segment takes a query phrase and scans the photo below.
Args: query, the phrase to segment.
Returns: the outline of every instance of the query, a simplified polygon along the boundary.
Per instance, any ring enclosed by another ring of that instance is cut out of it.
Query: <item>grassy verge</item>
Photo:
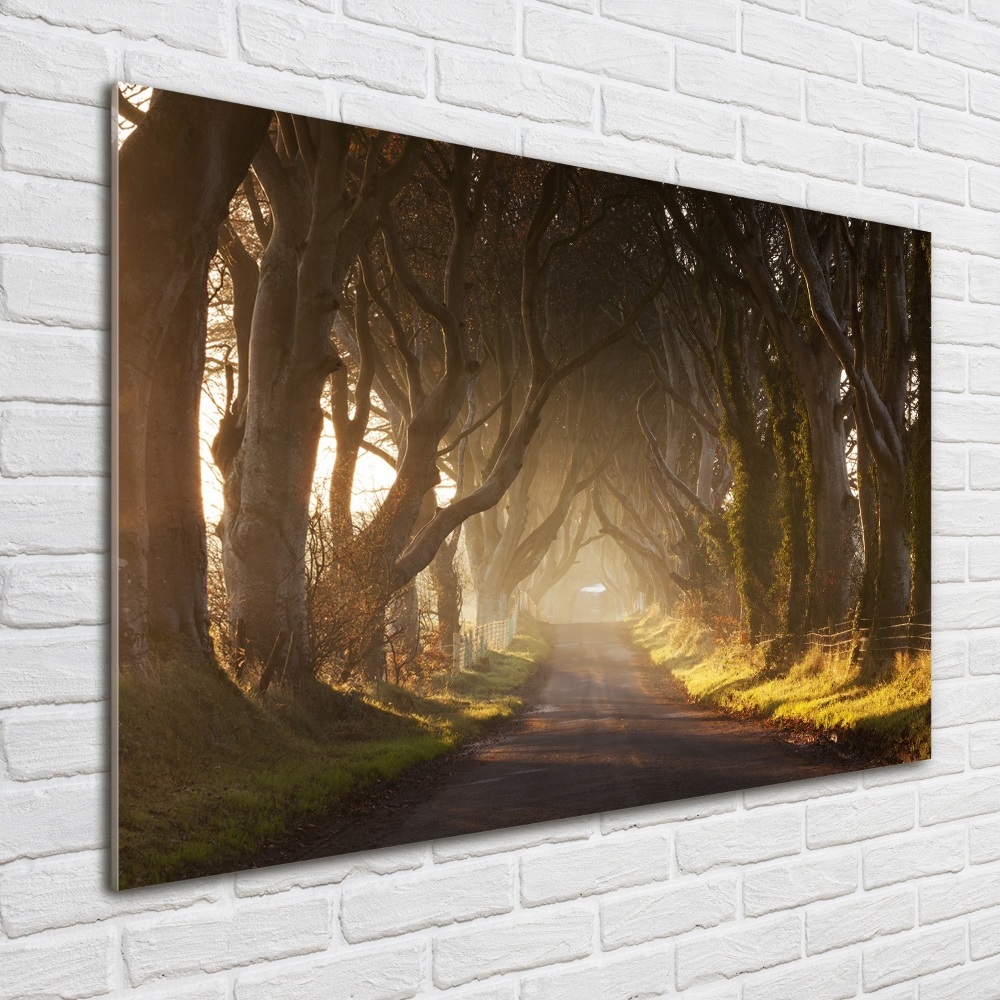
[[[767,665],[761,652],[735,642],[718,642],[707,628],[688,621],[661,618],[653,611],[632,623],[634,640],[649,651],[652,663],[670,672],[692,700],[717,706],[728,713],[766,719],[787,728],[813,731],[825,735],[850,752],[867,758],[871,763],[893,763],[925,758],[930,755],[930,653],[897,654],[890,676],[878,684],[863,683],[849,655],[826,654],[810,648],[784,670]]]
[[[340,691],[318,683],[300,705],[278,695],[262,699],[250,696],[213,667],[177,650],[161,656],[159,679],[152,683],[124,677],[120,685],[119,790],[120,888],[128,888],[246,867],[264,843],[281,833],[291,821],[326,810],[347,793],[357,792],[460,745],[464,740],[513,715],[523,706],[522,693],[549,651],[536,623],[523,619],[522,632],[508,651],[490,654],[488,668],[429,678],[420,692],[384,685],[365,691]]]

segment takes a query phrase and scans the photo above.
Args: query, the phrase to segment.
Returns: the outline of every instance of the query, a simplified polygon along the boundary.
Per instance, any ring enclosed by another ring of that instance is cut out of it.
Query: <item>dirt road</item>
[[[379,846],[439,838],[491,828],[513,826],[827,774],[847,769],[844,763],[811,748],[794,746],[758,723],[736,720],[688,703],[674,683],[643,684],[644,654],[630,645],[623,626],[611,624],[557,625],[549,675],[537,706],[500,739],[467,755],[430,795],[378,841]]]
[[[619,809],[828,774],[849,769],[845,762],[827,751],[808,746],[794,746],[760,723],[730,719],[712,710],[688,704],[675,680],[649,665],[645,654],[629,643],[624,626],[612,624],[574,624],[554,627],[548,675],[534,708],[497,735],[472,743],[461,751],[405,772],[393,785],[344,803],[331,813],[290,830],[261,853],[256,865],[283,863]]]

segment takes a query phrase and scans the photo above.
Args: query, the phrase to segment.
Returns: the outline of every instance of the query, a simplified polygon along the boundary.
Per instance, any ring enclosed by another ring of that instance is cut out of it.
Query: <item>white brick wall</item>
[[[1000,8],[995,0],[300,0],[121,0],[0,0],[0,999],[114,997],[138,1000],[554,1000],[682,996],[692,1000],[839,1000],[869,994],[882,1000],[982,1000],[1000,995],[1000,276]],[[108,112],[111,83],[119,77],[377,125],[930,228],[934,234],[935,760],[924,764],[762,790],[117,895],[107,891],[107,660]]]

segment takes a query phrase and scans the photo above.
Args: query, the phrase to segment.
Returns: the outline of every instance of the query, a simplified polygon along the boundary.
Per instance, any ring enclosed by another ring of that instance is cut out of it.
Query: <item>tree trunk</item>
[[[449,654],[453,654],[453,637],[461,628],[462,593],[456,564],[458,532],[440,548],[431,565],[431,571],[435,587],[437,613],[442,651]]]
[[[192,283],[206,284],[207,266],[231,197],[243,178],[270,119],[270,112],[157,90],[145,116],[119,150],[118,303],[118,471],[119,654],[122,667],[147,673],[151,668],[147,638],[151,619],[170,628],[175,619],[182,628],[186,619],[199,633],[200,597],[189,615],[179,610],[204,583],[204,546],[196,543],[200,528],[192,528],[191,498],[200,492],[200,469],[189,462],[185,442],[168,465],[188,481],[175,483],[173,493],[183,500],[182,509],[168,514],[160,504],[154,544],[159,547],[165,525],[180,526],[187,543],[169,571],[186,577],[188,582],[164,588],[158,582],[150,594],[148,502],[155,492],[147,486],[147,443],[150,439],[165,458],[180,437],[160,433],[161,421],[186,423],[191,418],[159,398],[151,407],[157,361],[167,336],[181,357],[188,357],[205,338],[205,310],[192,307]],[[165,568],[160,552],[155,571],[159,580]],[[150,601],[167,600],[167,607],[151,608]]]
[[[148,584],[150,627],[155,634],[182,636],[207,656],[212,656],[207,603],[207,555],[201,481],[199,414],[205,354],[204,338],[187,336],[188,331],[205,328],[207,304],[206,278],[199,269],[192,278],[172,317],[171,328],[158,356],[150,400],[151,413],[146,442],[146,472],[148,539]]]

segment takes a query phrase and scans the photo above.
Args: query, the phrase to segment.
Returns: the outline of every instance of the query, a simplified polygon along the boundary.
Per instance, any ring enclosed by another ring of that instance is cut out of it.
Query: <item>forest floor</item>
[[[705,626],[694,620],[664,618],[654,609],[631,623],[634,640],[649,652],[651,663],[678,684],[692,702],[714,707],[736,717],[762,720],[800,742],[830,742],[868,767],[923,759],[930,755],[930,652],[897,654],[879,683],[863,682],[860,664],[853,662],[849,652],[825,653],[816,648],[806,649],[794,661],[781,665],[766,663],[762,651],[732,640],[720,640]]]
[[[368,689],[337,690],[319,682],[306,696],[293,701],[277,689],[260,698],[237,686],[225,673],[180,649],[161,651],[158,678],[151,684],[123,676],[119,691],[119,887],[124,889],[252,867],[291,831],[309,827],[310,817],[329,814],[377,792],[401,773],[448,753],[515,717],[536,688],[549,649],[536,623],[522,618],[524,632],[505,653],[490,652],[486,668],[432,675],[416,690],[383,683]]]
[[[488,736],[469,741],[461,751],[407,771],[400,779],[296,831],[259,859],[264,865],[473,833],[674,800],[856,769],[858,764],[831,745],[803,745],[758,721],[733,719],[712,708],[691,703],[680,684],[652,664],[647,654],[631,642],[626,624],[574,624],[547,627],[551,648],[546,675],[532,708]]]

